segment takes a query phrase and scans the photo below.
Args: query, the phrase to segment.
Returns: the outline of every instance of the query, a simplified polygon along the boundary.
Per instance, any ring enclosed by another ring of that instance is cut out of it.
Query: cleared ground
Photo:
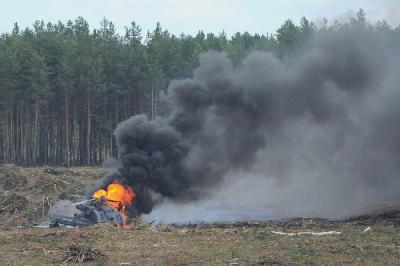
[[[288,265],[319,264],[378,265],[400,265],[400,212],[394,211],[385,214],[360,217],[344,221],[328,221],[320,219],[296,219],[278,222],[247,222],[207,224],[180,226],[164,224],[151,225],[138,219],[132,226],[119,228],[109,225],[100,225],[82,228],[57,228],[45,229],[31,227],[38,222],[51,204],[59,198],[70,199],[78,199],[84,192],[85,186],[93,183],[104,173],[98,168],[75,168],[71,169],[53,168],[20,168],[12,166],[1,166],[0,171],[0,265],[84,264],[88,263],[111,265]],[[286,236],[275,235],[274,231],[289,232],[299,232],[310,231],[319,232],[332,230],[342,233],[337,235],[312,236],[308,235]]]

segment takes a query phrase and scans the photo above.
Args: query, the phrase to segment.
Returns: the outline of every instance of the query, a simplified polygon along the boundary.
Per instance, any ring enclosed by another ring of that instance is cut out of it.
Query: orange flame
[[[126,205],[130,205],[133,204],[133,200],[135,196],[135,193],[131,187],[127,187],[122,185],[122,184],[117,183],[113,183],[108,185],[107,190],[101,189],[95,192],[93,195],[94,198],[102,198],[102,197],[107,200],[108,200],[106,204],[112,207],[113,207],[124,214],[127,219],[127,215],[125,211],[126,207]]]

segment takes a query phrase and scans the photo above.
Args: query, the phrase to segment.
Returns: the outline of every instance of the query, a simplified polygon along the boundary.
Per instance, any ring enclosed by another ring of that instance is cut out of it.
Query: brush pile
[[[80,245],[73,243],[69,248],[69,249],[64,260],[63,261],[64,264],[71,263],[79,263],[92,262],[103,263],[106,261],[107,257],[98,250],[95,248],[91,246],[86,246]]]

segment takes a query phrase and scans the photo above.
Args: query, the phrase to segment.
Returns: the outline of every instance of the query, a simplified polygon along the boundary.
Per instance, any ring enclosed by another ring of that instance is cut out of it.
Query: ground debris
[[[79,263],[90,262],[105,263],[106,259],[107,259],[106,255],[102,254],[102,252],[91,246],[86,246],[80,245],[73,243],[69,248],[69,249],[63,261],[63,264],[70,263]]]
[[[371,227],[367,227],[367,228],[363,230],[363,233],[365,233],[371,230]]]
[[[343,222],[352,223],[363,226],[370,226],[380,222],[383,222],[390,225],[396,226],[400,226],[400,208],[393,208],[395,209],[384,210],[379,212],[368,214],[358,216],[350,218]]]
[[[17,167],[13,165],[1,165],[0,168],[0,191],[4,191],[17,190],[24,187],[28,182],[26,176],[24,176],[22,172],[20,167]]]
[[[317,236],[334,235],[340,235],[341,233],[342,232],[334,231],[316,232],[309,231],[297,232],[289,232],[275,231],[271,231],[272,234],[286,236],[297,236],[304,235]]]
[[[159,222],[157,225],[153,226],[152,225],[153,231],[167,232],[169,232],[173,231],[174,227],[167,223],[163,222]]]
[[[2,213],[7,212],[5,213],[14,212],[20,212],[27,209],[28,205],[28,200],[26,197],[14,193],[7,195],[0,203],[0,213]]]
[[[52,176],[42,175],[44,176],[40,176],[36,183],[34,185],[32,189],[37,193],[45,193],[45,194],[62,192],[68,187],[69,183],[64,180],[60,178],[55,178]]]
[[[117,227],[107,224],[99,224],[83,228],[37,228],[32,226],[43,222],[42,216],[55,201],[62,198],[74,201],[84,195],[85,187],[91,187],[104,172],[101,168],[54,168],[49,171],[42,168],[24,168],[9,166],[0,166],[0,176],[2,167],[7,167],[18,175],[24,176],[28,183],[20,183],[13,189],[3,191],[0,177],[0,209],[5,208],[0,213],[0,265],[32,265],[55,265],[63,263],[70,265],[154,265],[344,265],[398,265],[400,260],[400,211],[384,209],[381,213],[365,215],[341,220],[320,219],[315,217],[265,221],[243,221],[210,223],[168,224],[145,220],[139,217],[132,220],[129,226]],[[342,235],[324,236],[316,236],[300,235],[292,237],[274,235],[271,231],[292,232],[315,232],[340,231]],[[23,201],[27,204],[18,206]],[[25,197],[22,201],[18,196]],[[11,202],[14,207],[8,206]]]
[[[287,257],[284,257],[276,255],[269,255],[271,256],[267,256],[260,258],[259,259],[255,264],[256,265],[266,265],[271,266],[288,265],[296,265],[294,264],[289,262]]]

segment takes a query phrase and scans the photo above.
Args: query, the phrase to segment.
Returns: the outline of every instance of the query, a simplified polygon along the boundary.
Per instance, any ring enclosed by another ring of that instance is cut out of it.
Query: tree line
[[[134,22],[125,28],[125,33],[121,35],[117,33],[114,24],[106,18],[102,20],[98,29],[90,30],[88,22],[81,17],[65,23],[59,22],[55,24],[36,21],[31,28],[21,30],[16,22],[12,32],[0,34],[0,163],[13,163],[26,166],[39,165],[60,165],[67,166],[100,164],[106,157],[116,154],[115,143],[112,133],[118,123],[136,114],[146,114],[150,120],[164,113],[160,105],[160,93],[166,89],[170,80],[189,77],[199,63],[199,54],[209,50],[226,51],[234,64],[239,64],[243,58],[253,50],[269,51],[281,57],[289,58],[307,48],[307,41],[315,31],[330,30],[340,27],[362,26],[369,30],[387,32],[400,40],[400,27],[392,28],[384,20],[373,26],[366,23],[364,11],[360,10],[355,18],[344,24],[335,23],[329,27],[326,20],[318,28],[304,17],[298,25],[287,19],[275,34],[264,34],[236,33],[228,38],[224,32],[218,34],[199,32],[195,36],[183,34],[177,36],[163,29],[158,22],[153,31],[149,31],[143,36],[141,28]]]

